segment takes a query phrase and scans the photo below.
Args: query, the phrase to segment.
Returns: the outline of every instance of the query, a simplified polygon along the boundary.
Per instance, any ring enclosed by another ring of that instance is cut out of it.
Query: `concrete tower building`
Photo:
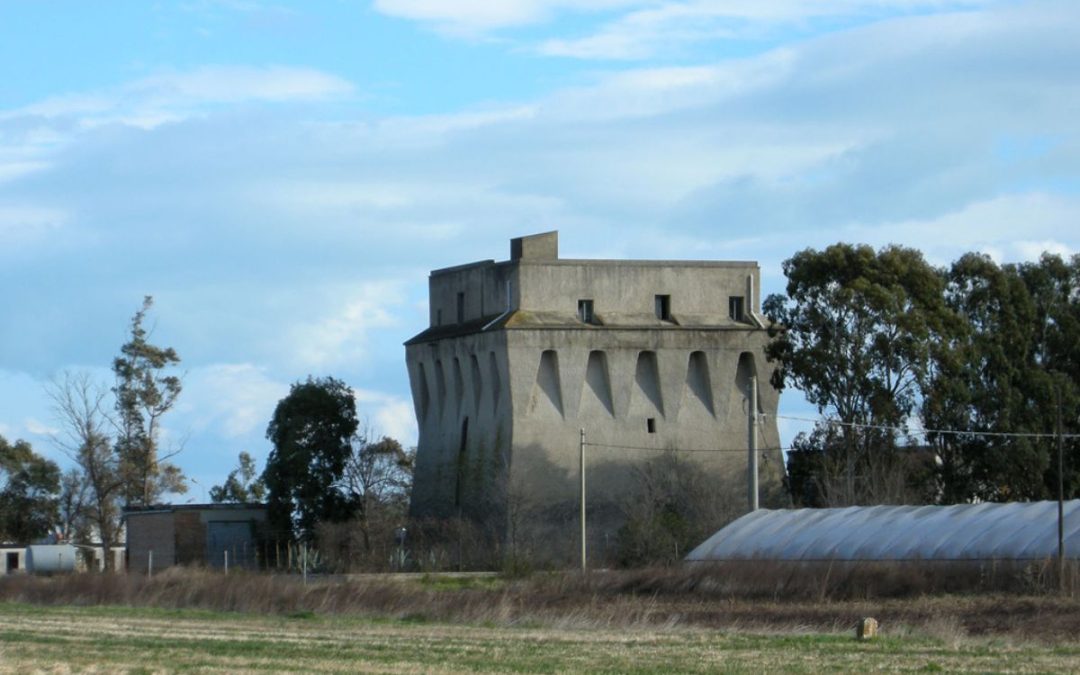
[[[778,394],[768,383],[772,369],[762,353],[768,337],[759,309],[759,267],[753,262],[596,260],[559,259],[557,231],[512,240],[510,261],[484,261],[432,271],[429,281],[430,326],[406,343],[407,364],[420,432],[411,510],[414,516],[440,518],[459,515],[488,524],[494,537],[505,537],[509,519],[525,504],[536,527],[566,528],[570,552],[579,500],[579,446],[581,429],[585,430],[591,537],[612,536],[637,466],[671,449],[705,473],[745,505],[752,378],[757,377],[756,428],[762,494],[775,492],[783,471],[775,418]]]

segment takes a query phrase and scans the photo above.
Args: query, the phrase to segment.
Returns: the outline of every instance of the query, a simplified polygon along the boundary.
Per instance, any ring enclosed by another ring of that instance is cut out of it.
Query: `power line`
[[[725,448],[680,448],[658,447],[632,446],[627,445],[596,443],[587,441],[583,444],[588,447],[594,447],[659,452],[669,451],[685,453],[740,453],[744,454],[748,451],[746,447],[729,449]],[[794,448],[786,447],[788,448],[760,448],[761,452],[780,450],[787,451]]]
[[[1050,439],[1058,438],[1059,434],[1053,433],[1027,432],[1000,432],[965,430],[949,429],[910,429],[900,426],[847,422],[825,418],[818,419],[790,416],[775,415],[776,419],[826,424],[833,426],[888,431],[917,435],[939,434],[944,435],[959,435],[1014,438]],[[1064,439],[1080,439],[1080,434],[1072,433],[1059,436]],[[767,412],[762,415],[768,416]]]

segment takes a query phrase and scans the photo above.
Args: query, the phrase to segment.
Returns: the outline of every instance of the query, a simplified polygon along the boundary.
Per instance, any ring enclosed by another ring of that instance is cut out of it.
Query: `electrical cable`
[[[826,424],[833,426],[889,431],[913,435],[928,435],[932,434],[951,435],[960,435],[1015,438],[1053,439],[1060,437],[1055,433],[1031,432],[999,432],[949,429],[909,429],[898,426],[846,422],[824,418],[817,419],[791,416],[775,415],[776,419]],[[1080,433],[1060,434],[1062,439],[1080,439]],[[766,413],[760,413],[764,416],[770,416]]]

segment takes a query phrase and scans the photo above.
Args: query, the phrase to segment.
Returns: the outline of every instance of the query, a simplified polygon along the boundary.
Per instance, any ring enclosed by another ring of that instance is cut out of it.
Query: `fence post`
[[[227,576],[229,567],[229,553],[227,548],[223,550],[224,558],[224,572]]]
[[[151,549],[148,553],[148,577],[152,577],[153,567],[153,550]]]

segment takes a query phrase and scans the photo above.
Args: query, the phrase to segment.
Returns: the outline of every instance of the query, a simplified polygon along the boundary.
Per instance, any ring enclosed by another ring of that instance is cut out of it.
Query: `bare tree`
[[[386,516],[404,518],[411,486],[415,453],[404,449],[398,441],[385,436],[375,442],[370,429],[364,428],[352,439],[352,450],[347,460],[343,477],[344,489],[356,511],[356,522],[361,531],[365,551],[371,551],[371,532],[376,520]]]
[[[743,507],[736,496],[740,493],[734,484],[734,477],[719,478],[713,473],[706,471],[696,462],[682,457],[676,449],[669,449],[635,468],[635,485],[625,496],[623,510],[625,521],[618,534],[618,562],[624,566],[677,563],[694,547],[715,531],[740,515]]]
[[[81,541],[87,538],[85,530],[86,510],[88,503],[89,487],[83,474],[78,467],[72,467],[61,476],[58,506],[58,521],[54,529],[57,540],[61,542],[68,542]]]
[[[121,514],[119,500],[124,483],[109,429],[113,426],[107,412],[108,391],[96,383],[89,374],[67,372],[47,386],[47,393],[52,402],[54,411],[62,431],[53,439],[61,451],[71,458],[82,473],[86,491],[85,518],[96,529],[100,538],[106,567],[112,568],[111,549],[117,544]]]

